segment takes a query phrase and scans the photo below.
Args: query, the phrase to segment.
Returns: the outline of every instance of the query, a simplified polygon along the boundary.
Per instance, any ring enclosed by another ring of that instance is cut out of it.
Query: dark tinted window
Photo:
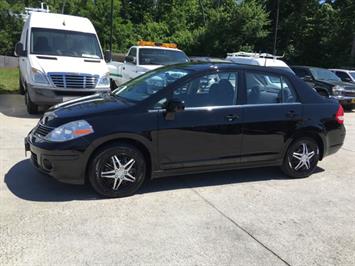
[[[307,71],[305,69],[297,68],[292,68],[292,69],[298,77],[303,78],[307,75]]]
[[[236,100],[238,84],[238,72],[226,72],[215,74],[207,75],[196,78],[180,87],[174,91],[173,98],[177,98],[184,101],[186,107],[196,107],[219,106],[223,106],[234,105]]]
[[[31,47],[30,52],[34,54],[52,55],[59,56],[84,57],[93,58],[102,58],[101,50],[96,36],[95,34],[86,33],[61,30],[46,29],[40,28],[32,28],[31,37]]]
[[[283,103],[290,103],[297,102],[297,97],[295,92],[291,84],[288,79],[280,75],[268,74],[264,73],[248,72],[246,74],[247,98],[247,104],[260,104]]]
[[[160,49],[146,48],[140,48],[139,51],[139,64],[142,65],[167,65],[174,64],[190,62],[187,56],[181,51],[175,50]]]
[[[350,78],[345,72],[337,71],[335,72],[338,77],[343,81],[345,81],[345,80]]]

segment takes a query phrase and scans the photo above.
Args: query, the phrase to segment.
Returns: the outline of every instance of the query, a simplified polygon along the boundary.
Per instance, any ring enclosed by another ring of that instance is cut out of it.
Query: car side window
[[[137,55],[136,56],[137,52],[137,49],[135,48],[131,48],[128,54],[128,56],[131,56],[136,57]]]
[[[343,81],[346,81],[346,79],[350,79],[350,77],[345,73],[340,71],[336,71],[336,75]]]
[[[254,72],[247,72],[246,75],[247,102],[249,104],[262,104],[285,103],[292,103],[297,102],[297,96],[294,89],[292,85],[288,79],[281,75],[270,74]]]
[[[185,107],[196,107],[219,106],[225,106],[234,105],[236,101],[237,92],[238,86],[238,72],[224,72],[214,74],[206,75],[195,78],[174,90],[172,97],[173,98],[179,99],[185,103]]]

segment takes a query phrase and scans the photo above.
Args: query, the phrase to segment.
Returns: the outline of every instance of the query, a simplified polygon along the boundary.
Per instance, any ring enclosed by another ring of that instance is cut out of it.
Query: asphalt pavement
[[[62,184],[36,171],[24,153],[23,140],[29,131],[37,123],[39,116],[26,115],[23,97],[18,95],[0,95],[0,194],[0,265],[79,265],[83,264],[122,265],[355,265],[355,112],[345,114],[347,134],[344,146],[337,154],[325,158],[311,177],[304,179],[289,179],[277,168],[264,168],[164,178],[147,183],[136,196],[119,199],[100,199],[89,186],[79,186]]]

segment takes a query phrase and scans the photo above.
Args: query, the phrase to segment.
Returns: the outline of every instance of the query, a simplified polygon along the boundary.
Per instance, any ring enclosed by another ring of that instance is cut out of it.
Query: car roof
[[[197,71],[207,71],[212,69],[227,70],[235,69],[236,70],[249,70],[264,71],[276,74],[285,74],[294,76],[294,75],[291,71],[275,68],[262,66],[252,65],[243,65],[230,62],[199,62],[195,63],[189,63],[173,65],[168,66],[165,68],[179,68],[189,70],[194,72]]]

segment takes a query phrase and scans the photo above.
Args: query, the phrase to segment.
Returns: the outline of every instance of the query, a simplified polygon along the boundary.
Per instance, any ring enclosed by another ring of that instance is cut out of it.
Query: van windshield
[[[30,53],[33,54],[60,56],[81,57],[102,59],[102,53],[100,48],[99,43],[95,34],[79,32],[60,30],[40,28],[32,28],[31,36]]]

